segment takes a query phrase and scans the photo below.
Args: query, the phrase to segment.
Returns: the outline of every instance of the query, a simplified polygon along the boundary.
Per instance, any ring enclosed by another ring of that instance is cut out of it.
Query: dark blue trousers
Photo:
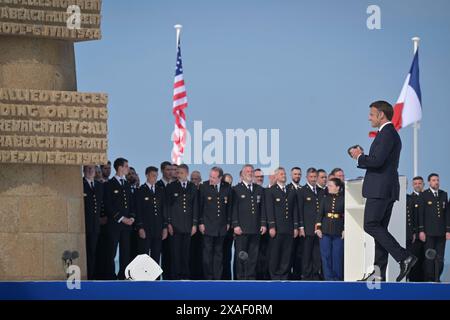
[[[343,281],[343,269],[344,247],[344,240],[339,236],[323,234],[323,236],[320,240],[320,248],[322,260],[322,265],[325,281]]]

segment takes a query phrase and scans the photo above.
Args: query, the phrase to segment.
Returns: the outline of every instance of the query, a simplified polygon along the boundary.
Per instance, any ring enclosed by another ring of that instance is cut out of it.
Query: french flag
[[[392,122],[396,129],[399,130],[422,119],[422,114],[421,91],[419,81],[419,51],[417,50],[414,57],[409,73],[406,78],[399,97],[394,107],[394,113]],[[375,137],[377,133],[371,132],[369,137]]]

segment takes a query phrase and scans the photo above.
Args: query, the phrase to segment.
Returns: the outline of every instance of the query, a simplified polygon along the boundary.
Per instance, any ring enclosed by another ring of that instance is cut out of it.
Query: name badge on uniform
[[[228,197],[225,196],[224,199],[224,200],[225,205],[228,201]]]
[[[432,201],[428,201],[428,205],[432,205]]]
[[[178,193],[174,193],[174,197],[178,197],[179,194]]]
[[[208,200],[212,200],[212,197],[210,196],[209,195]]]
[[[311,201],[311,197],[307,197],[306,199],[307,201]]]
[[[261,196],[259,195],[257,195],[257,203],[260,203],[261,199]]]
[[[282,200],[280,198],[276,198],[276,201],[279,202]]]
[[[241,195],[241,198],[245,198],[246,196],[245,195]]]
[[[119,190],[114,190],[115,195],[116,194],[119,193]]]
[[[145,199],[143,200],[148,201],[149,199],[149,197],[145,197]]]
[[[442,204],[443,208],[444,210],[446,206],[446,202],[444,200]]]

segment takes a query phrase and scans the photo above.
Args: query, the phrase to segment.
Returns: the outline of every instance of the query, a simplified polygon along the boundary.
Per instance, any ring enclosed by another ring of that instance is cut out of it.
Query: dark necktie
[[[94,191],[95,190],[94,183],[92,180],[90,184],[91,185],[91,189]]]
[[[124,186],[124,179],[120,179],[120,182],[121,186]]]
[[[435,198],[438,198],[438,192],[434,191],[434,194]]]
[[[216,185],[214,185],[214,189],[217,193],[218,191],[218,186]]]
[[[284,185],[282,189],[283,193],[286,193],[286,189]]]

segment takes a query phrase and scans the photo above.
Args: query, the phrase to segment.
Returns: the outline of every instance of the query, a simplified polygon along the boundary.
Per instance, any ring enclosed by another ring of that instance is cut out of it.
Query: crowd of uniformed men
[[[83,170],[88,278],[104,280],[126,279],[125,268],[137,254],[149,254],[163,269],[162,280],[190,279],[195,280],[343,280],[344,232],[344,171],[337,167],[327,175],[326,170],[309,168],[306,173],[306,183],[301,186],[302,170],[296,166],[290,170],[291,183],[287,183],[287,172],[281,166],[270,176],[268,185],[264,186],[264,173],[250,165],[243,166],[238,182],[233,186],[233,177],[218,167],[211,168],[208,180],[203,182],[199,171],[189,172],[188,166],[163,162],[160,166],[162,177],[158,181],[158,168],[151,166],[145,169],[146,181],[141,185],[137,173],[123,157],[113,162],[115,173],[111,179],[111,163],[100,166],[85,166]],[[413,178],[413,193],[407,196],[407,248],[420,259],[409,276],[409,281],[438,281],[442,271],[446,240],[450,240],[450,213],[447,193],[439,188],[439,176],[433,173],[428,176],[429,189],[425,189],[422,177]],[[116,274],[115,261],[118,250],[119,270]],[[232,255],[234,243],[234,260]]]

